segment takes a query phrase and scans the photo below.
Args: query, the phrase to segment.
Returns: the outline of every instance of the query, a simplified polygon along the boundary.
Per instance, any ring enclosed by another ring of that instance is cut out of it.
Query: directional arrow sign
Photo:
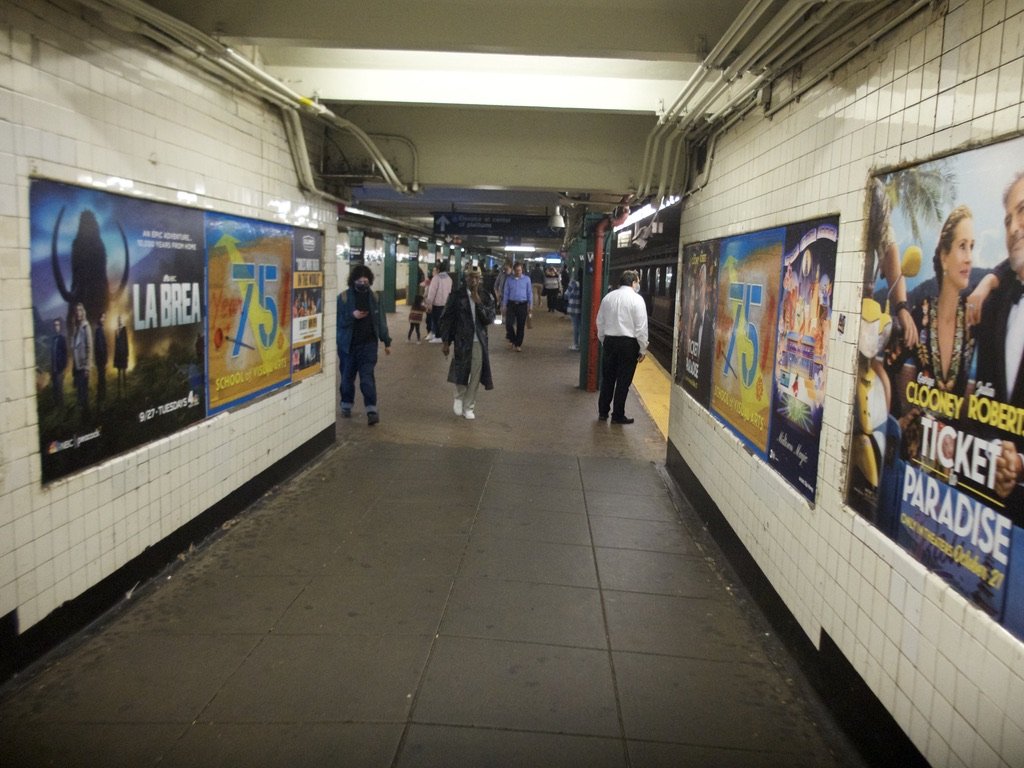
[[[548,226],[548,217],[542,216],[459,213],[434,213],[434,233],[440,235],[459,234],[465,236],[485,236],[507,238],[556,238],[562,235],[562,229],[554,229]]]

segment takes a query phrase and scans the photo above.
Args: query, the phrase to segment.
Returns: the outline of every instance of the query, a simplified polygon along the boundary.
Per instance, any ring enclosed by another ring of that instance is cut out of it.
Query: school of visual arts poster
[[[208,411],[211,415],[289,384],[291,375],[291,318],[292,308],[293,228],[284,225],[222,214],[207,214],[205,228],[208,264],[209,307],[207,325],[207,389]]]
[[[202,305],[204,294],[203,212],[42,179],[30,180],[30,264],[42,481],[49,482],[176,431],[204,417],[203,388]]]
[[[858,366],[847,502],[978,607],[1019,636],[1024,637],[1024,475],[1018,455],[1024,447],[1024,368],[1020,365],[1024,340],[1024,304],[1016,303],[1021,291],[1017,273],[1024,273],[1024,182],[1017,177],[1024,168],[1024,140],[1019,138],[873,177],[868,181],[867,270],[858,346]]]
[[[719,240],[688,244],[684,247],[682,263],[683,275],[679,328],[679,346],[676,379],[691,396],[707,410],[710,406],[712,371],[712,360],[714,349],[714,321],[716,309]]]
[[[292,303],[292,380],[297,381],[320,372],[322,365],[322,353],[324,306],[323,235],[318,230],[296,229],[294,233],[294,253]]]

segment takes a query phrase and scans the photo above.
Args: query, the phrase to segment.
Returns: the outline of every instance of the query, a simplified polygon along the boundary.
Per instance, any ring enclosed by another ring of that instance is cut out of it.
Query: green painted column
[[[396,309],[397,254],[397,237],[393,234],[383,234],[384,250],[384,281],[382,297],[382,310],[387,313],[394,313]]]
[[[411,306],[417,293],[419,285],[419,279],[418,272],[420,268],[419,257],[419,240],[415,238],[409,238],[408,278],[407,283],[407,304]]]

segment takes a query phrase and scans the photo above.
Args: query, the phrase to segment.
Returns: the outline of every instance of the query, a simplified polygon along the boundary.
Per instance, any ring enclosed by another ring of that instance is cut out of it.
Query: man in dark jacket
[[[471,420],[475,418],[475,405],[478,388],[481,383],[486,390],[493,389],[493,384],[488,353],[488,335],[487,326],[493,323],[495,318],[495,306],[492,296],[481,288],[481,270],[475,266],[468,266],[465,271],[465,283],[451,293],[441,316],[439,334],[443,344],[442,351],[446,358],[454,341],[455,350],[447,380],[457,385],[453,408],[455,414]]]
[[[366,409],[368,425],[379,424],[375,378],[375,366],[377,362],[379,341],[385,344],[385,354],[389,356],[392,340],[388,331],[385,314],[381,310],[376,298],[371,289],[374,276],[371,269],[361,263],[352,267],[348,277],[348,289],[340,293],[337,300],[337,346],[341,376],[340,388],[342,417],[350,418],[355,396],[355,379],[357,374]]]

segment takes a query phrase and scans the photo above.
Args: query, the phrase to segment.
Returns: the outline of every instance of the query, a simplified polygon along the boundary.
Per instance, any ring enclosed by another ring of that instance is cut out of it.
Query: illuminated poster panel
[[[682,259],[683,277],[679,327],[679,351],[677,357],[677,382],[706,409],[710,407],[710,400],[712,376],[712,361],[714,350],[714,323],[716,308],[719,240],[713,240],[684,246]]]
[[[717,300],[711,406],[716,415],[763,458],[768,443],[780,276],[786,229],[778,228],[727,238],[720,241],[719,266],[720,285]]]
[[[30,181],[30,267],[36,366],[36,389],[43,482],[49,482],[166,435],[204,417],[203,390],[202,306],[204,293],[203,212],[43,179]]]
[[[297,381],[320,372],[322,368],[322,353],[324,305],[323,236],[318,230],[296,229],[294,235],[294,252],[295,258],[293,268],[294,282],[292,294],[292,380]]]
[[[767,462],[812,504],[816,496],[818,459],[826,389],[838,234],[838,217],[829,217],[731,237],[688,244],[683,247],[677,378],[683,388],[734,432],[756,456]]]
[[[207,214],[205,231],[208,250],[209,315],[208,322],[208,410],[211,415],[289,384],[291,372],[291,327],[293,248],[293,229],[283,225],[222,214]]]
[[[1019,457],[1024,445],[1024,304],[1018,304],[1024,267],[1024,182],[1017,176],[1024,167],[1024,140],[1016,139],[873,177],[868,187],[867,272],[858,345],[858,364],[847,502],[978,607],[1024,638],[1024,468]]]
[[[786,231],[776,343],[771,427],[767,451],[769,463],[811,501],[815,498],[820,436],[826,394],[828,351],[838,235],[838,217],[814,222],[787,226]]]

